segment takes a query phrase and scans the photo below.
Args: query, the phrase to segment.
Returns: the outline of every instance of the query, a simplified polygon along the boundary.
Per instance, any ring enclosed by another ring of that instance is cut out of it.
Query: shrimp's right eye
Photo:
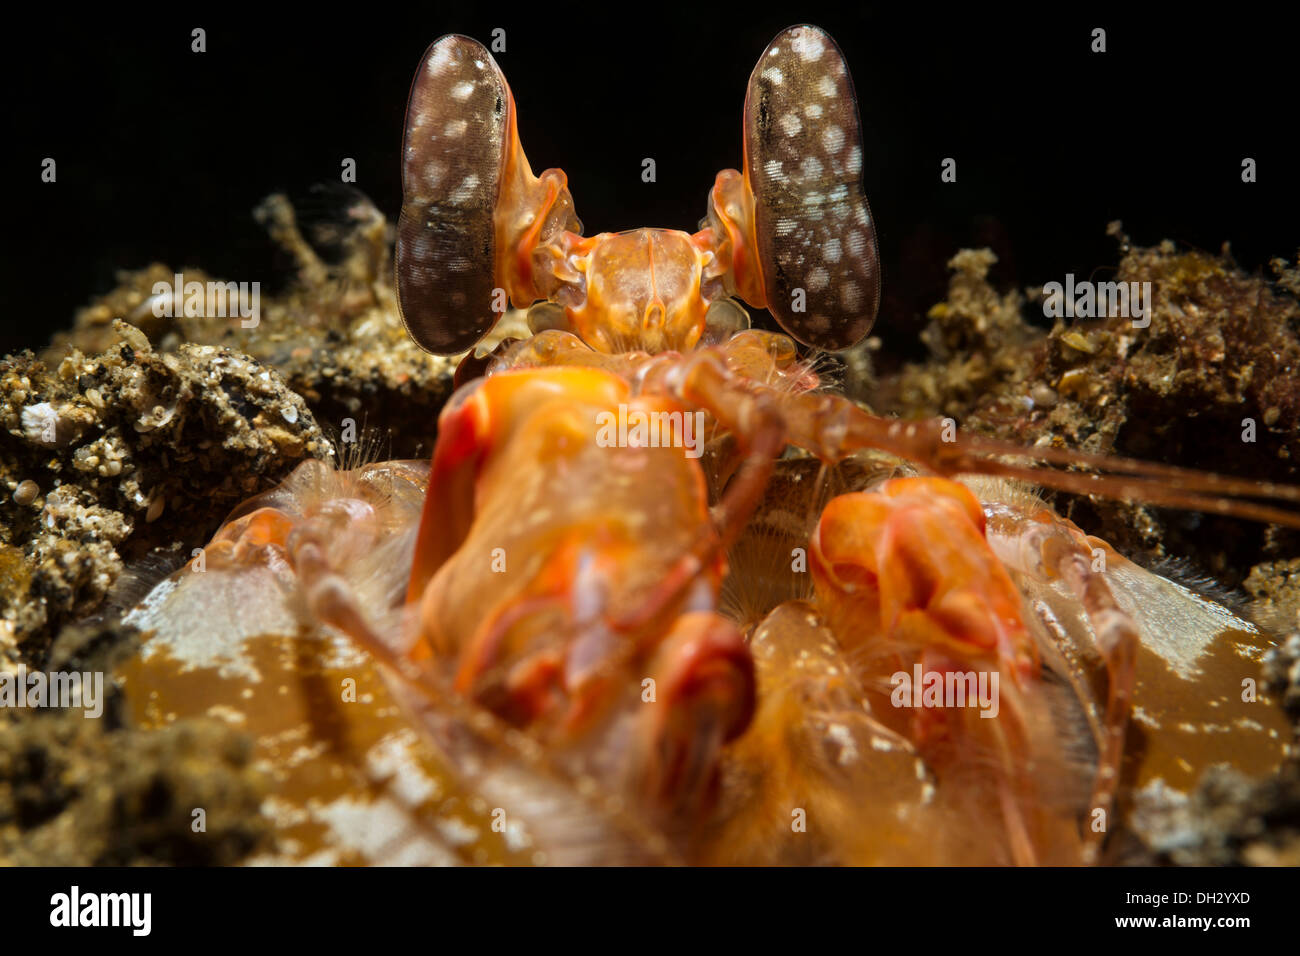
[[[805,344],[829,350],[848,349],[869,334],[880,304],[880,275],[875,227],[862,183],[862,135],[852,81],[844,57],[833,40],[821,29],[807,25],[788,28],[774,39],[756,65],[749,82],[744,114],[745,160],[755,207],[755,233],[769,310],[788,333]]]

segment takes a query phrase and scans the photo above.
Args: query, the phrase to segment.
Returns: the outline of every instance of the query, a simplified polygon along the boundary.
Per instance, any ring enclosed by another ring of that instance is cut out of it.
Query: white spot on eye
[[[822,56],[825,50],[823,38],[818,34],[811,31],[804,31],[796,34],[791,40],[791,49],[798,54],[804,62],[817,62]]]
[[[862,294],[859,285],[854,281],[851,280],[844,283],[841,289],[841,302],[846,311],[855,312],[859,309],[862,303]]]
[[[866,248],[865,236],[859,231],[855,230],[850,232],[847,238],[847,245],[850,255],[856,258],[862,257]]]
[[[846,170],[851,175],[858,175],[861,171],[861,151],[860,147],[855,145],[848,150],[846,160]]]
[[[821,118],[824,109],[818,104],[807,104],[804,109],[804,113],[807,118],[815,120]]]
[[[844,144],[844,134],[842,129],[837,125],[831,125],[822,131],[822,139],[823,145],[828,153],[835,154],[841,150]]]
[[[437,76],[451,68],[454,64],[453,49],[454,44],[449,42],[440,45],[426,63],[426,70],[430,76]]]
[[[778,45],[769,50],[768,55],[774,57],[780,54],[780,47]]]
[[[855,218],[858,223],[864,226],[870,225],[870,217],[865,203],[857,209]]]
[[[439,189],[446,172],[446,168],[443,164],[435,162],[430,162],[425,167],[423,173],[424,179],[426,183],[431,189],[435,190]]]
[[[819,207],[825,202],[825,197],[823,193],[810,191],[806,193],[803,199],[803,205],[806,207]]]
[[[450,94],[451,98],[459,102],[463,102],[471,96],[475,88],[474,84],[466,81],[459,82],[451,89]]]
[[[444,136],[452,138],[458,138],[464,135],[468,125],[467,121],[463,119],[449,121],[443,131]]]
[[[806,156],[800,166],[800,172],[802,177],[806,180],[816,180],[822,176],[824,169],[823,165],[817,157],[813,156]]]
[[[836,93],[836,86],[833,80],[828,76],[823,75],[818,82],[817,89],[821,96],[828,98],[834,97]]]
[[[454,205],[459,205],[468,201],[473,195],[479,184],[479,177],[475,174],[469,174],[462,182],[448,197],[448,201]]]
[[[827,288],[829,284],[829,275],[826,269],[819,266],[811,271],[808,276],[807,283],[809,290],[813,292],[819,292]]]
[[[832,238],[823,246],[823,258],[829,263],[834,264],[840,261],[842,254],[842,247],[839,239]]]
[[[781,85],[784,79],[783,71],[776,67],[769,67],[762,71],[761,77],[774,85]]]
[[[841,203],[847,199],[848,195],[848,186],[841,184],[831,189],[828,195],[828,199],[834,203]]]
[[[485,68],[485,62],[477,59],[473,61],[476,68],[481,70]]]
[[[794,231],[796,224],[794,220],[788,219],[778,219],[775,224],[776,234],[779,236],[784,236]]]
[[[768,160],[764,165],[764,172],[768,177],[773,179],[784,180],[784,175],[783,162],[779,160]]]
[[[798,117],[792,113],[788,113],[779,118],[779,124],[784,134],[788,137],[795,137],[802,129],[802,123]]]

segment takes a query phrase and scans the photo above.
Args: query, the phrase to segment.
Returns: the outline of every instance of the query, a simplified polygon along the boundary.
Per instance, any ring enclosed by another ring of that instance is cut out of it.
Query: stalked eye
[[[425,53],[411,87],[406,116],[402,171],[403,203],[397,228],[396,263],[399,306],[407,330],[418,346],[437,354],[455,354],[471,348],[495,323],[502,296],[494,296],[493,272],[495,257],[494,214],[499,198],[508,140],[510,96],[506,80],[488,51],[474,40],[450,34],[434,42]]]
[[[745,105],[745,163],[755,202],[755,235],[769,309],[788,333],[805,344],[831,350],[847,349],[868,335],[879,307],[880,287],[878,252],[874,223],[862,184],[863,144],[853,84],[844,58],[834,41],[821,29],[806,25],[787,28],[772,41],[750,76]]]

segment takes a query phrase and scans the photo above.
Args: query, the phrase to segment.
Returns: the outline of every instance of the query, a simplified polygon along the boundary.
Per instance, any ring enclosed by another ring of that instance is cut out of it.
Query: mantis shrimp
[[[1234,613],[1132,563],[1045,506],[1028,484],[1300,526],[1300,490],[1056,448],[1027,449],[929,423],[885,419],[828,390],[799,346],[836,352],[868,335],[881,299],[877,232],[862,185],[863,139],[846,59],[823,30],[799,25],[777,35],[754,67],[744,105],[743,169],[719,172],[697,233],[652,228],[584,237],[563,171],[532,172],[519,140],[513,94],[489,51],[455,34],[431,44],[414,78],[407,112],[396,255],[398,300],[408,333],[426,351],[465,358],[430,461],[374,463],[337,472],[315,461],[233,513],[195,563],[160,586],[127,617],[147,634],[144,651],[121,675],[139,720],[223,707],[236,692],[278,781],[270,804],[290,860],[398,862],[1071,863],[1099,860],[1110,821],[1132,788],[1156,780],[1190,786],[1200,768],[1219,761],[1267,774],[1283,760],[1290,733],[1278,707],[1235,699],[1240,677],[1257,677],[1265,636]],[[485,359],[472,353],[508,308],[528,309],[529,338],[501,341]],[[738,301],[769,310],[786,334],[752,329]],[[207,621],[199,639],[182,622]]]

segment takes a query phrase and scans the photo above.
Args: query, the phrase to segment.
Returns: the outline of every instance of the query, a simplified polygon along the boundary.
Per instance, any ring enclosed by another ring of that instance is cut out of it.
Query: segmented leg
[[[708,348],[686,356],[678,380],[682,394],[694,393],[715,416],[744,405],[760,389],[771,395],[789,443],[805,449],[829,464],[861,451],[879,450],[909,461],[922,470],[949,477],[966,473],[1012,478],[1071,493],[1141,501],[1174,508],[1203,511],[1300,528],[1300,511],[1249,500],[1256,498],[1300,506],[1300,487],[1253,481],[1129,459],[1049,447],[1027,448],[1007,442],[957,433],[950,420],[903,421],[871,414],[842,396],[798,388],[763,388],[754,378],[752,368],[777,368],[768,343],[750,333],[729,346],[726,354]],[[1061,470],[1011,462],[1009,458],[1034,459],[1054,465],[1093,468],[1105,474]]]
[[[1136,655],[1140,639],[1136,625],[1118,603],[1105,578],[1106,556],[1098,539],[1085,537],[1077,527],[1045,509],[1030,516],[1005,507],[991,508],[989,537],[1000,559],[1010,568],[1045,582],[1061,579],[1077,598],[1092,627],[1098,652],[1105,664],[1107,674],[1106,705],[1102,721],[1097,771],[1090,806],[1092,813],[1101,812],[1104,827],[1086,826],[1088,860],[1095,861],[1108,831],[1124,756],[1124,741],[1132,705]],[[1099,566],[1097,552],[1102,554]]]
[[[939,478],[903,478],[887,481],[872,491],[838,496],[826,506],[808,548],[818,605],[873,691],[882,718],[907,735],[938,774],[941,791],[962,788],[953,778],[981,765],[981,750],[993,764],[982,786],[991,786],[1015,862],[1033,865],[1068,843],[1074,820],[1048,806],[1047,785],[1055,774],[1054,735],[1039,685],[1040,667],[1037,650],[1021,616],[1021,595],[984,540],[984,516],[978,501],[964,486]],[[975,776],[965,786],[978,793],[982,782]],[[927,689],[905,692],[919,679]]]

